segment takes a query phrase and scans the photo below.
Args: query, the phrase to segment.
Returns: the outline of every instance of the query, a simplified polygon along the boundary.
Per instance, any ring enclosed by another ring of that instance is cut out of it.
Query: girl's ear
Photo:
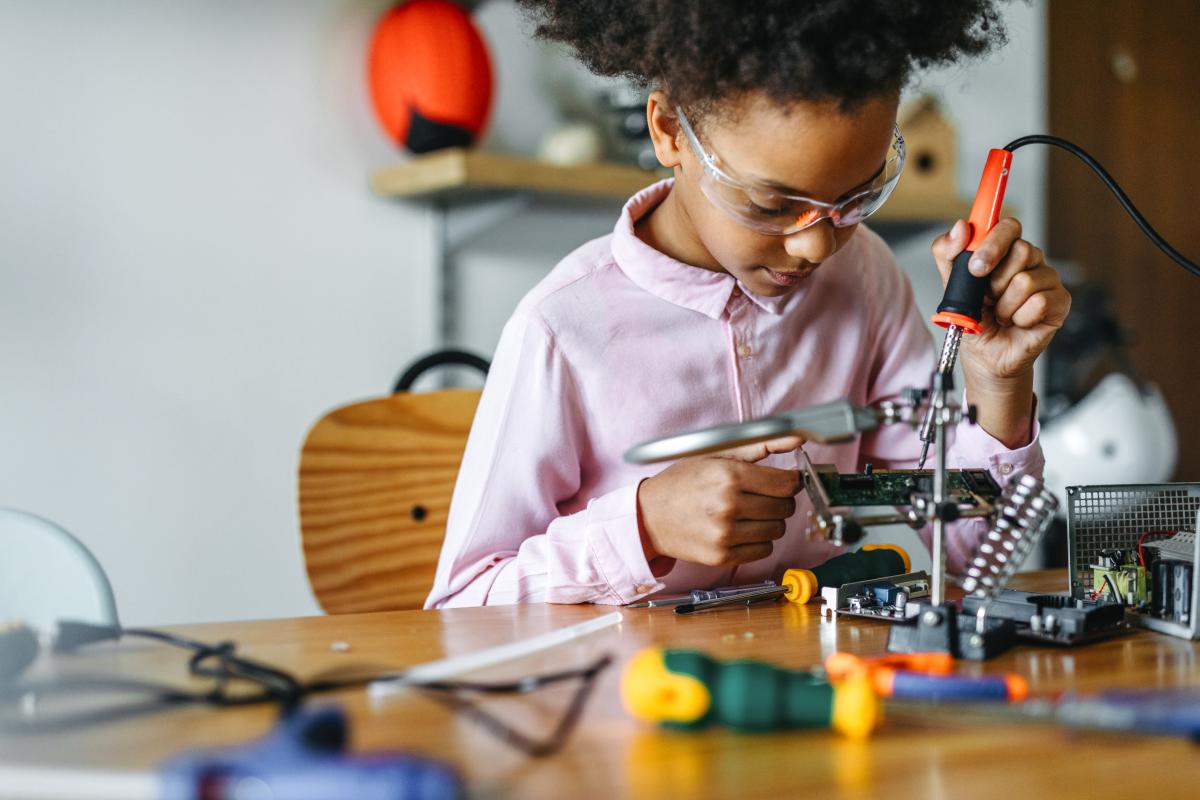
[[[664,168],[673,169],[681,164],[681,149],[686,144],[674,110],[664,92],[656,89],[648,96],[646,113],[649,131],[658,161]]]

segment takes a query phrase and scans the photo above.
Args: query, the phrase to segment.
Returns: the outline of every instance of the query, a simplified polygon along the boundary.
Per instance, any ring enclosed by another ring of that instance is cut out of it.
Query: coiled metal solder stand
[[[957,657],[980,660],[996,656],[1016,643],[1016,627],[1012,619],[988,619],[988,610],[1052,522],[1059,502],[1046,490],[1042,481],[1031,475],[1020,475],[1011,480],[1005,489],[999,511],[968,567],[961,584],[967,594],[980,600],[973,618],[959,616],[957,605],[932,602],[918,613],[914,624],[895,626],[889,636],[888,649],[894,652],[948,652]]]

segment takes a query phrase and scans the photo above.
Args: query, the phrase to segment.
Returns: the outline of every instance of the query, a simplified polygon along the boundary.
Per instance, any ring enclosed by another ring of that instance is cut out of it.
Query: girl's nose
[[[809,227],[784,237],[784,248],[790,257],[807,261],[816,265],[835,253],[837,245],[834,228],[830,220],[825,219]]]

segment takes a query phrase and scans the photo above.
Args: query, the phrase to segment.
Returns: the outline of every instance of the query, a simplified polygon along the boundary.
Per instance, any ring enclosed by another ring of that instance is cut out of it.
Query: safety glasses
[[[718,158],[704,149],[682,109],[677,108],[676,113],[689,144],[703,165],[704,172],[700,180],[701,189],[708,200],[745,226],[762,233],[774,235],[788,235],[805,229],[824,219],[829,219],[835,227],[845,227],[857,224],[880,208],[894,189],[903,169],[905,158],[905,144],[897,126],[893,128],[893,138],[884,163],[877,174],[864,186],[831,203],[803,196],[784,193],[739,180],[718,165]]]

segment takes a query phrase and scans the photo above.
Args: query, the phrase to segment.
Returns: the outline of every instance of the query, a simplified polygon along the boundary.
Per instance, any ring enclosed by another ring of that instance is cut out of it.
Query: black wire
[[[304,683],[282,669],[237,654],[235,642],[205,643],[179,635],[150,629],[111,629],[108,640],[128,636],[148,638],[193,652],[187,664],[191,675],[213,681],[209,691],[189,691],[156,682],[103,677],[66,678],[53,681],[27,682],[0,690],[0,730],[31,734],[49,733],[152,714],[190,705],[231,707],[275,702],[285,716],[295,710],[306,698],[314,694],[359,687],[380,679],[402,679],[404,673],[390,670],[363,672],[344,678],[328,673]],[[532,756],[542,756],[559,750],[578,721],[598,675],[613,662],[611,656],[604,656],[586,667],[534,675],[507,682],[436,681],[411,685],[455,710],[466,714],[507,743]],[[461,694],[468,693],[484,695],[523,694],[570,680],[578,680],[581,684],[553,731],[541,740],[527,736]],[[58,696],[100,692],[135,692],[147,695],[144,700],[56,716],[37,713],[36,705]],[[229,685],[240,680],[259,687],[259,691],[231,694]],[[31,719],[23,716],[18,709],[28,697],[34,698],[35,711]],[[5,720],[5,708],[15,713],[16,721]]]
[[[1114,195],[1120,204],[1147,237],[1167,256],[1194,275],[1200,278],[1200,266],[1186,258],[1172,246],[1153,228],[1111,176],[1097,160],[1077,145],[1059,137],[1038,134],[1020,137],[1005,145],[1004,150],[1013,151],[1030,144],[1045,144],[1058,147],[1072,154],[1088,166]]]
[[[595,685],[595,679],[612,661],[611,656],[605,656],[586,668],[539,676],[540,686],[533,686],[529,678],[507,684],[473,684],[468,682],[445,684],[439,682],[420,686],[422,691],[453,710],[467,715],[499,739],[532,757],[544,757],[561,749],[578,721]],[[554,729],[540,740],[529,737],[491,713],[459,694],[466,686],[471,691],[495,693],[498,686],[505,686],[515,692],[521,693],[570,678],[580,678],[580,686]]]

